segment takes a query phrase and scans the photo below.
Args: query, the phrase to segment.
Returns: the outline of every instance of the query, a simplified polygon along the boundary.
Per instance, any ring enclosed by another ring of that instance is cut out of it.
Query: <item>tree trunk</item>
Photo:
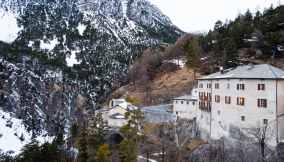
[[[193,80],[196,80],[196,71],[197,70],[193,69]]]
[[[261,146],[261,153],[262,161],[264,162],[265,160],[265,143],[262,139],[260,146],[261,144],[260,148]]]
[[[165,162],[165,147],[163,142],[162,147],[162,162]]]

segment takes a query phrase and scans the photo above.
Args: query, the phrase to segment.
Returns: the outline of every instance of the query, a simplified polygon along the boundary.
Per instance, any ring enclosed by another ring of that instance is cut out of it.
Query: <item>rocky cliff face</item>
[[[145,48],[161,44],[174,42],[183,32],[173,25],[169,19],[157,8],[145,0],[55,0],[1,0],[0,5],[0,16],[6,16],[7,21],[14,20],[19,25],[15,27],[16,38],[2,39],[0,33],[0,40],[4,41],[8,40],[9,44],[0,41],[0,108],[15,118],[21,119],[27,130],[33,136],[41,135],[44,129],[50,135],[54,135],[59,132],[66,132],[73,122],[81,121],[98,107],[98,103],[102,100],[116,87],[127,80],[128,66],[140,53]],[[9,27],[0,29],[4,32],[8,29]]]

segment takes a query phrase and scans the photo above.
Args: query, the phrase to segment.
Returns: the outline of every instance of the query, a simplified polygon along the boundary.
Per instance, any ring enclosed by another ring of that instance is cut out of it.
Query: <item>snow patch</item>
[[[76,51],[73,51],[72,50],[71,55],[70,57],[66,57],[67,66],[72,67],[76,64],[80,64],[82,62],[76,59]]]
[[[21,153],[20,152],[24,145],[25,145],[31,141],[31,133],[27,132],[27,131],[24,126],[24,125],[20,119],[16,119],[12,114],[4,112],[3,110],[0,110],[0,135],[1,133],[0,140],[0,149],[5,152],[10,151],[11,151],[15,154]],[[51,142],[53,138],[49,137],[40,136],[36,139],[41,143],[48,142]],[[21,138],[23,139],[21,141],[20,137]],[[47,132],[43,133],[44,134]]]
[[[138,161],[141,160],[146,160],[144,161],[148,160],[150,162],[158,162],[156,160],[152,159],[148,159],[142,156],[138,156]]]
[[[127,13],[126,15],[127,12],[127,9],[128,1],[126,0],[121,0],[122,8],[123,16],[126,17],[127,17]]]
[[[57,38],[54,39],[48,42],[44,42],[43,40],[40,40],[40,48],[43,49],[53,50],[54,48],[58,43],[58,42]]]
[[[33,41],[29,41],[28,46],[28,47],[32,47],[34,43]]]
[[[20,28],[17,24],[17,15],[11,12],[5,11],[4,9],[0,9],[0,32],[0,40],[5,42],[10,43],[14,41],[18,36],[18,32],[23,28]]]
[[[83,36],[83,34],[87,27],[84,25],[83,24],[79,24],[77,28],[77,30],[78,30],[80,35]]]
[[[130,20],[129,22],[128,20],[128,26],[131,28],[129,29],[135,30],[136,29],[136,25],[134,21]]]
[[[185,59],[171,59],[173,60],[168,60],[164,62],[172,63],[177,65],[181,68],[185,67],[186,61]]]

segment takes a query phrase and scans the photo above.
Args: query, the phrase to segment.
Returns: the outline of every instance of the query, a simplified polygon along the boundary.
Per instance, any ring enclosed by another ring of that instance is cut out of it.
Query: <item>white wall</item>
[[[124,109],[118,106],[116,106],[116,107],[107,111],[102,112],[102,116],[105,121],[107,121],[108,125],[111,127],[121,127],[125,125],[126,123],[127,125],[127,120],[125,119],[115,119],[111,117],[113,115],[117,113],[124,115],[127,111]]]
[[[198,126],[201,134],[201,138],[205,139],[209,139],[210,138],[211,128],[211,121],[210,123],[211,118],[211,114],[210,112],[201,110],[198,107],[199,111],[199,114],[197,120]],[[197,89],[198,93],[201,92],[205,92],[206,94],[211,93],[212,89],[211,88],[207,88],[207,84],[211,84],[211,81],[208,80],[198,81],[198,87]],[[200,89],[199,84],[203,84],[203,88],[201,88]],[[200,101],[198,97],[198,105]]]
[[[277,128],[275,127],[276,119],[276,80],[256,80],[224,79],[219,80],[212,80],[212,120],[212,127],[211,138],[217,139],[223,136],[229,136],[230,126],[235,126],[241,128],[249,128],[260,127],[263,123],[263,119],[268,119],[269,125],[273,128],[273,132]],[[207,84],[211,82],[211,81],[201,80],[198,82],[203,84],[203,88],[198,88],[198,92],[211,92],[211,88],[207,88]],[[258,108],[257,103],[257,98],[262,99],[267,99],[267,108]],[[245,97],[245,105],[241,106],[237,105],[237,97]],[[265,91],[257,91],[257,84],[265,84]],[[200,119],[200,124],[202,128],[208,130],[207,124]],[[237,84],[245,84],[245,90],[237,90]],[[231,104],[225,104],[225,96],[231,96]],[[220,95],[220,103],[215,103],[215,95]],[[215,89],[215,83],[219,83],[219,89]],[[241,121],[241,116],[245,116],[245,121]]]
[[[280,82],[279,80],[277,84],[278,90],[277,92],[278,96],[278,112],[277,110],[278,114],[276,115],[280,116],[278,118],[278,131],[279,141],[280,141],[284,142],[284,82],[282,79]]]
[[[204,111],[200,111],[199,116],[197,118],[198,130],[199,128],[201,138],[204,139],[210,139],[210,135],[211,129],[210,121],[211,117],[210,112]]]
[[[197,117],[198,109],[198,104],[196,100],[192,100],[182,99],[184,100],[178,99],[174,99],[173,102],[173,113],[177,115],[177,117],[181,118],[188,119],[192,120]]]
[[[278,127],[279,135],[278,133],[279,137],[279,141],[281,142],[284,142],[284,116],[282,116],[278,118]]]

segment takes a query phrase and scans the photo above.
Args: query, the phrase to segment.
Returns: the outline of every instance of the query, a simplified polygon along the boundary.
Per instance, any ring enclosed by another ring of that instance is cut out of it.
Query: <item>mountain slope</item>
[[[1,16],[7,17],[1,21],[12,22],[10,27],[2,28],[3,34],[9,28],[12,34],[0,35],[0,106],[3,111],[11,113],[12,117],[21,119],[27,131],[33,136],[41,136],[45,130],[52,136],[61,133],[68,133],[68,129],[74,123],[82,124],[89,114],[99,107],[99,103],[105,99],[108,94],[127,80],[128,66],[140,53],[145,48],[175,41],[183,32],[173,25],[168,18],[148,2],[143,0],[94,0],[90,1],[62,0],[9,0],[0,2]],[[16,21],[19,26],[14,25]]]

